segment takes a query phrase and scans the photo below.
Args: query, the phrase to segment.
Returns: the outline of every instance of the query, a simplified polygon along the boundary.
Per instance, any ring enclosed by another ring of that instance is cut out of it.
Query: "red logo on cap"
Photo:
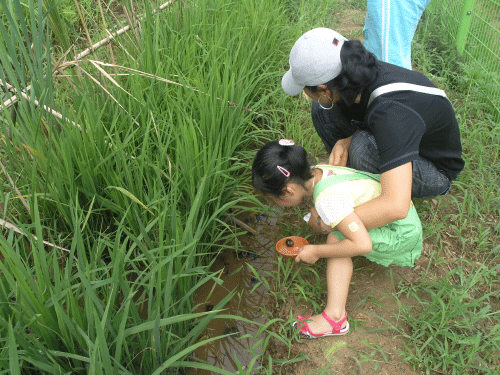
[[[338,46],[339,40],[336,38],[334,38],[332,44],[335,44],[333,45]]]

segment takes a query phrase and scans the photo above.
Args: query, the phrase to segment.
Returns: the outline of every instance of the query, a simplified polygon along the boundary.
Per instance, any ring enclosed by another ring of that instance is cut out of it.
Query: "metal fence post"
[[[464,5],[462,10],[462,14],[459,26],[457,33],[457,40],[456,42],[458,53],[463,54],[471,22],[473,9],[474,8],[475,0],[465,0]]]

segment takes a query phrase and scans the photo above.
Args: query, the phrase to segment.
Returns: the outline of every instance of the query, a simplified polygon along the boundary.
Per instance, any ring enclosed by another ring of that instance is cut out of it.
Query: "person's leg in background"
[[[419,21],[424,11],[430,0],[367,0],[367,13],[363,32],[364,38],[364,45],[367,50],[373,53],[379,60],[403,67],[411,70],[411,44]]]

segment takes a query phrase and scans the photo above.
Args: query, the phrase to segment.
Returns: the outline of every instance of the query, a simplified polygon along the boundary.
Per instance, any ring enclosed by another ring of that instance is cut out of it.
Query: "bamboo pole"
[[[79,60],[85,57],[94,51],[98,48],[102,46],[110,43],[116,37],[130,30],[131,28],[130,24],[114,32],[116,33],[111,33],[107,31],[110,35],[102,40],[96,43],[79,54],[75,56],[75,60]],[[170,0],[158,7],[158,10],[154,10],[153,13],[154,14],[164,9],[168,6],[174,3],[177,0]]]
[[[81,131],[83,131],[83,130],[82,126],[67,118],[64,118],[62,114],[56,111],[45,105],[41,107],[48,112],[56,117],[69,123],[76,127]],[[31,98],[23,92],[22,94],[23,98],[29,101]],[[106,142],[110,148],[114,151],[116,151],[112,144],[106,141]],[[33,99],[34,103],[36,106],[40,106],[40,103],[35,99]],[[127,155],[125,152],[125,155],[135,161],[135,157],[132,155]],[[5,83],[0,80],[0,84],[10,86],[9,84]],[[29,212],[29,208],[27,206],[28,212]]]
[[[66,118],[64,118],[62,114],[56,111],[45,105],[40,105],[40,103],[35,99],[33,99],[34,104],[43,108],[44,110],[58,118],[62,120],[64,120],[72,124],[82,131],[82,127],[78,124]],[[15,90],[14,87],[0,79],[0,85],[4,86],[5,87],[9,90]],[[21,96],[26,100],[30,101],[32,99],[28,95],[23,92],[25,91],[21,91]],[[5,109],[4,107],[1,108]]]
[[[56,66],[54,70],[64,71],[66,69],[73,66],[78,65],[78,62],[100,47],[108,44],[118,36],[132,29],[131,25],[127,25],[114,33],[107,31],[110,35],[92,46],[81,52],[80,54],[76,55],[74,60]],[[112,64],[106,64],[91,60],[87,60],[93,64],[98,63],[105,66],[113,66],[132,71],[148,77],[153,78],[169,83],[181,86],[206,95],[209,95],[195,88],[186,86],[176,82],[158,77],[142,72],[130,68],[122,67]],[[16,94],[0,106],[0,111],[6,109],[17,102],[19,98]],[[177,0],[169,0],[160,6],[158,10],[154,10],[153,14],[157,13],[175,2]],[[260,117],[267,117],[246,107],[242,106],[241,107],[244,111],[255,114]],[[9,91],[15,94],[16,93],[15,88],[7,83],[3,83],[0,79],[0,85],[8,87]],[[58,112],[54,111],[47,107],[49,109],[43,108],[62,120],[62,116]],[[21,92],[24,99],[29,98],[24,92],[30,90],[31,85]],[[238,104],[230,101],[226,102],[231,106],[238,107]],[[69,120],[71,122],[81,130],[81,126]],[[35,104],[38,105],[38,103],[35,99]],[[221,97],[216,99],[221,100]],[[138,123],[134,120],[137,125]]]
[[[6,221],[2,219],[0,219],[0,226],[4,227],[5,228],[10,229],[19,234],[26,236],[30,236],[36,240],[39,240],[36,236],[31,234],[27,234],[13,224]],[[56,245],[44,240],[42,240],[43,243],[48,246],[56,248],[65,252],[70,253],[71,251],[62,247]]]
[[[234,217],[230,217],[232,216],[228,217],[238,226],[247,231],[255,235],[258,233],[256,230],[244,223],[240,220]]]

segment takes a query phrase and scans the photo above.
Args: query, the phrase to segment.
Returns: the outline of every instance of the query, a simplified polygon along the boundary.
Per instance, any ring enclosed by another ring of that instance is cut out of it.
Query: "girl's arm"
[[[337,258],[351,257],[368,253],[372,250],[372,243],[369,235],[365,227],[356,213],[352,212],[334,228],[339,231],[344,235],[345,239],[339,242],[333,244],[311,245],[306,245],[301,249],[296,257],[296,262],[303,261],[310,264],[314,263],[320,258],[339,257]]]
[[[381,184],[382,190],[381,195],[356,207],[355,212],[361,219],[368,230],[376,227],[380,227],[397,220],[404,219],[408,214],[411,204],[412,176],[412,161],[388,171],[381,174]]]

